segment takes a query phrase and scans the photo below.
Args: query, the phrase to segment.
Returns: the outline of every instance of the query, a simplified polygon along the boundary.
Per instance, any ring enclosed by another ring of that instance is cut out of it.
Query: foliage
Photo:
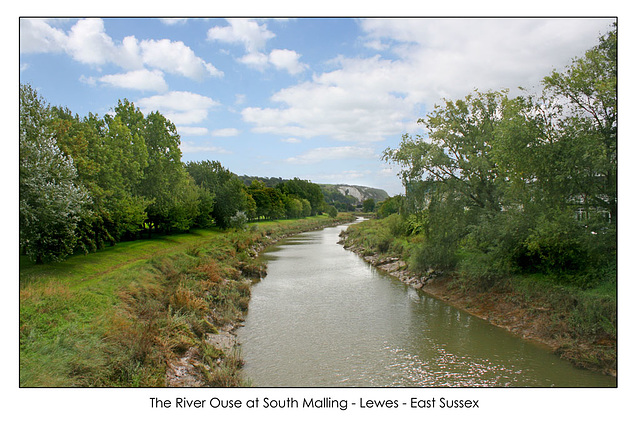
[[[20,187],[21,191],[20,212],[21,251],[41,261],[60,260],[77,250],[89,253],[125,240],[132,240],[158,233],[168,234],[216,225],[222,228],[238,227],[250,219],[271,219],[300,218],[318,214],[325,209],[325,200],[319,185],[298,178],[269,180],[270,187],[257,180],[249,186],[217,161],[208,160],[182,163],[180,147],[180,137],[174,124],[157,111],[145,115],[128,99],[119,100],[113,112],[102,117],[92,114],[82,118],[63,107],[51,107],[28,85],[20,85]]]
[[[283,194],[297,197],[299,199],[305,199],[309,201],[311,208],[311,215],[315,215],[321,213],[325,202],[324,196],[320,187],[318,184],[311,183],[310,181],[302,180],[298,178],[282,182],[275,187],[280,190]]]
[[[426,127],[426,135],[404,136],[398,148],[387,148],[383,158],[399,165],[407,196],[388,200],[378,206],[377,215],[380,219],[400,211],[409,235],[417,234],[423,239],[419,249],[412,251],[411,266],[417,270],[454,271],[461,276],[484,287],[490,286],[511,274],[543,274],[560,278],[571,285],[588,288],[609,277],[616,261],[617,173],[617,76],[616,52],[617,32],[615,28],[600,40],[600,44],[575,61],[562,73],[555,71],[544,80],[544,92],[540,97],[529,96],[509,97],[506,91],[475,92],[460,100],[446,100],[418,122]]]
[[[329,206],[327,209],[327,214],[332,218],[336,218],[338,214],[338,213],[337,209],[333,206]]]
[[[29,86],[21,86],[20,120],[19,185],[20,196],[19,205],[20,237],[20,249],[32,259],[39,263],[47,261],[60,261],[73,252],[78,239],[76,233],[78,225],[86,213],[84,209],[90,200],[87,190],[77,181],[77,173],[72,160],[65,156],[48,133],[46,126],[50,116],[49,108]]]
[[[375,201],[372,199],[365,199],[362,204],[364,213],[365,212],[373,212],[375,208]]]
[[[378,218],[385,218],[390,215],[396,213],[402,213],[405,197],[401,195],[395,195],[378,204],[376,214]]]
[[[231,217],[229,221],[229,226],[236,229],[244,229],[246,225],[247,221],[247,217],[245,213],[239,211]]]

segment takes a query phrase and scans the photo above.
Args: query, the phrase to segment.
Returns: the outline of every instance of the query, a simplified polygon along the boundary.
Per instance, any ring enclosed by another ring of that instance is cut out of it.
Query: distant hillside
[[[385,190],[362,186],[342,184],[335,185],[331,184],[320,184],[326,197],[327,193],[335,192],[336,191],[345,196],[354,198],[357,203],[360,204],[365,200],[369,199],[373,199],[375,203],[385,200],[389,197]]]

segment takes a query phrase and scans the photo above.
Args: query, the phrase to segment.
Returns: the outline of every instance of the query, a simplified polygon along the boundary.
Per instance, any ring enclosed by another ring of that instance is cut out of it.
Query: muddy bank
[[[554,309],[546,298],[520,294],[507,286],[498,287],[487,290],[480,290],[453,277],[432,270],[421,276],[410,271],[404,261],[396,257],[374,254],[360,246],[345,241],[346,234],[343,234],[338,244],[355,253],[383,273],[391,275],[406,284],[420,290],[450,305],[507,330],[524,339],[532,340],[547,346],[562,358],[567,360],[576,366],[616,377],[617,345],[616,340],[606,337],[593,340],[575,338],[566,320],[571,314]]]

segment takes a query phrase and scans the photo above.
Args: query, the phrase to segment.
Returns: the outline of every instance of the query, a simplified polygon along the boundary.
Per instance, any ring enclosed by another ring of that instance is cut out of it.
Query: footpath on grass
[[[61,263],[37,265],[21,259],[20,272],[20,385],[24,387],[56,387],[115,386],[138,387],[191,386],[246,386],[240,374],[242,361],[235,349],[234,329],[242,320],[248,306],[253,282],[266,274],[266,265],[257,257],[262,250],[284,238],[298,233],[353,221],[352,214],[340,214],[336,219],[325,215],[297,220],[284,220],[250,224],[243,230],[198,230],[191,233],[123,243],[88,255],[76,255]]]

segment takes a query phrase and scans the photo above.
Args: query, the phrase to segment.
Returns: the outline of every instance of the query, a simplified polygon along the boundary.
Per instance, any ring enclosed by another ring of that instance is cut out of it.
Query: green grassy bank
[[[445,272],[425,271],[415,259],[424,238],[419,234],[408,236],[399,229],[401,225],[397,216],[390,216],[382,220],[370,220],[351,226],[343,236],[345,247],[358,253],[371,263],[387,271],[407,283],[420,288],[426,292],[450,304],[524,337],[548,344],[558,354],[577,366],[613,375],[617,375],[617,285],[615,271],[610,271],[591,280],[578,280],[569,274],[512,274],[497,276],[494,281],[477,280],[467,271],[456,269]]]
[[[249,302],[252,281],[264,275],[264,265],[255,257],[261,249],[286,236],[350,220],[350,215],[340,215],[336,220],[325,215],[298,220],[286,220],[251,224],[243,231],[198,230],[190,233],[122,243],[89,255],[76,255],[61,263],[37,265],[20,258],[20,387],[82,387],[91,386],[162,387],[167,385],[167,368],[171,361],[187,356],[199,372],[201,384],[215,386],[245,386],[238,369],[242,363],[236,353],[223,351],[206,339],[241,320]]]

